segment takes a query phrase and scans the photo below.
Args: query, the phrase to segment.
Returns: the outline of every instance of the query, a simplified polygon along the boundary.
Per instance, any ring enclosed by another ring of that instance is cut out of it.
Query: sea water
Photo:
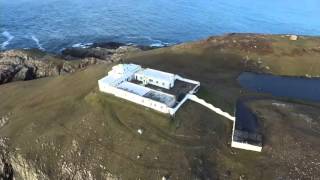
[[[320,0],[254,0],[203,0],[197,1],[191,0],[94,0],[0,0],[0,46],[1,50],[16,48],[38,48],[50,51],[58,51],[66,47],[70,47],[76,44],[85,44],[95,42],[102,42],[113,41],[146,45],[159,46],[168,45],[205,38],[211,35],[220,35],[225,33],[240,32],[316,35],[320,35],[320,22],[319,18],[320,6]]]

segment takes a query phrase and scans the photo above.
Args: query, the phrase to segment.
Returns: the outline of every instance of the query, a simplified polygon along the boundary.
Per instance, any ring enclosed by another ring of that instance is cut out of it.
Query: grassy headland
[[[237,179],[241,176],[248,179],[305,178],[314,178],[319,176],[320,168],[317,164],[320,160],[316,152],[320,150],[319,138],[320,120],[319,104],[303,102],[286,102],[272,98],[254,101],[249,103],[252,110],[256,112],[265,128],[263,153],[258,153],[232,149],[230,145],[232,123],[225,119],[197,104],[189,102],[184,105],[174,118],[164,115],[115,97],[101,93],[97,90],[97,80],[105,75],[113,64],[93,65],[84,70],[69,75],[39,79],[32,81],[11,83],[0,86],[0,115],[10,114],[8,123],[0,128],[0,137],[9,137],[11,150],[21,154],[28,160],[35,162],[34,166],[52,178],[63,178],[67,176],[61,169],[64,161],[74,174],[90,171],[95,178],[105,178],[107,172],[123,179],[159,179],[163,176],[168,176],[173,179]],[[181,75],[201,82],[201,89],[198,95],[213,104],[233,114],[236,100],[243,96],[260,95],[245,91],[235,80],[242,71],[250,71],[292,76],[320,76],[320,38],[301,37],[296,41],[289,41],[287,36],[257,35],[235,35],[212,37],[206,40],[142,52],[132,53],[125,58],[124,62],[131,62]],[[145,130],[141,136],[136,132],[140,128]]]

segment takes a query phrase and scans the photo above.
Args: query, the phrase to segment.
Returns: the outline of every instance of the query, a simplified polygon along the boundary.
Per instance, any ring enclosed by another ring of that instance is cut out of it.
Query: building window
[[[149,79],[149,82],[153,82],[153,80],[151,79]]]
[[[162,81],[162,85],[165,86],[165,83],[163,82]]]
[[[160,82],[156,81],[156,85],[157,84]]]

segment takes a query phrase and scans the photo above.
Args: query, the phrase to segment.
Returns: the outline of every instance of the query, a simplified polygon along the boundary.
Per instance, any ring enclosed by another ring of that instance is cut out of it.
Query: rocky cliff
[[[0,139],[0,159],[1,157],[0,166],[0,179],[3,180],[47,180],[52,179],[52,175],[57,179],[91,180],[99,178],[99,179],[110,180],[119,180],[120,178],[111,174],[106,170],[104,166],[98,163],[98,159],[90,158],[88,157],[83,159],[79,156],[81,156],[81,150],[77,141],[73,139],[70,151],[64,154],[60,154],[59,150],[62,151],[52,142],[42,142],[38,141],[39,144],[43,153],[47,153],[47,156],[37,156],[35,160],[30,156],[25,156],[19,152],[21,150],[18,148],[11,149],[9,143],[11,139],[2,137]],[[95,173],[98,171],[92,169],[101,169],[98,177]]]
[[[141,50],[139,47],[129,46],[119,43],[96,43],[87,48],[67,48],[62,51],[62,55],[56,55],[47,53],[37,49],[25,50],[11,50],[0,53],[0,84],[7,83],[12,81],[29,80],[51,76],[56,76],[74,72],[79,69],[83,69],[89,65],[95,64],[115,62],[119,61],[129,53],[132,52],[136,52]]]

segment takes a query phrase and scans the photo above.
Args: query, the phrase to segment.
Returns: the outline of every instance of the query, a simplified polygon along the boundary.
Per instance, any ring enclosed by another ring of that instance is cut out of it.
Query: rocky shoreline
[[[88,47],[85,48],[81,47],[70,47],[65,49],[59,54],[51,54],[38,49],[31,49],[23,50],[19,49],[0,52],[0,85],[14,81],[21,81],[30,80],[52,76],[57,76],[74,72],[90,65],[97,64],[116,62],[120,61],[129,53],[152,49],[152,47],[143,46],[127,45],[122,43],[112,42],[105,43],[94,43]]]

